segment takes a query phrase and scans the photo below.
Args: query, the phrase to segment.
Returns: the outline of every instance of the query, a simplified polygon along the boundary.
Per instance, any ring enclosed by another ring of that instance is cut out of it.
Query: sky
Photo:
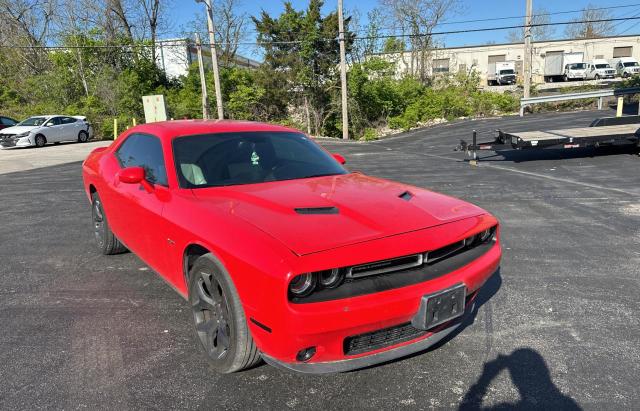
[[[521,18],[482,22],[455,23],[460,21],[520,16],[525,15],[525,0],[461,0],[461,10],[447,19],[448,23],[438,27],[435,31],[467,30],[473,28],[496,27],[524,24]],[[630,6],[610,10],[614,17],[640,16],[640,0],[570,0],[566,1],[550,0],[533,0],[533,9],[544,8],[549,13],[579,10],[591,3],[595,7],[607,7],[625,5]],[[507,41],[508,30],[452,34],[440,37],[440,41],[447,47],[485,44],[491,42],[499,43]],[[204,13],[204,5],[193,0],[174,0],[172,14],[173,30],[177,33],[188,28],[189,22],[193,21],[197,13]],[[283,10],[283,0],[239,0],[242,10],[248,15],[259,15],[263,9],[273,16],[279,15]],[[366,24],[366,17],[368,12],[379,5],[377,0],[344,0],[345,16],[358,9],[362,25]],[[615,22],[617,33],[632,34],[640,33],[640,20]],[[567,13],[550,16],[552,22],[566,21],[578,17],[580,13]],[[337,0],[325,0],[324,10],[326,14],[336,7]],[[309,0],[290,0],[296,9],[305,9]],[[248,57],[258,57],[259,51],[252,51],[250,47],[245,47],[240,51]],[[556,26],[554,38],[563,38],[564,26]],[[253,33],[250,33],[249,39],[253,39]],[[394,26],[393,21],[389,21],[389,25]],[[249,27],[253,27],[252,23],[248,22]]]

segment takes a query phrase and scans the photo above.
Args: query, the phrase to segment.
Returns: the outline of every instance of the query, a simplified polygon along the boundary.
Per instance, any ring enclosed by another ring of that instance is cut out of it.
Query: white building
[[[164,70],[168,77],[177,77],[186,75],[191,64],[197,63],[197,49],[193,40],[181,38],[182,39],[174,39],[164,40],[157,42],[157,65]],[[236,66],[250,68],[257,68],[261,63],[255,60],[236,54],[232,65]],[[206,70],[210,70],[212,65],[210,46],[202,45],[203,64]],[[220,52],[218,49],[218,55],[220,58]]]
[[[617,57],[633,57],[640,61],[640,35],[629,35],[627,36],[615,36],[591,39],[571,39],[534,42],[532,46],[532,70],[533,82],[538,83],[544,82],[545,56],[550,53],[575,52],[582,52],[584,62],[596,59],[605,59],[610,60]],[[482,80],[486,82],[488,67],[490,63],[504,61],[514,61],[517,74],[521,80],[523,72],[524,43],[505,43],[474,46],[443,48],[436,48],[431,54],[430,73],[454,73],[461,70],[467,71],[474,69],[479,73]],[[381,55],[386,59],[397,61],[396,71],[399,75],[410,71],[411,52]]]

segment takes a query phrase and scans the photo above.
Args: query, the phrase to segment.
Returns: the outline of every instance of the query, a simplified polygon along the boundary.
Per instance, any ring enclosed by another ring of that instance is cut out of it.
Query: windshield
[[[571,69],[584,69],[586,68],[586,64],[584,63],[577,63],[570,66]]]
[[[237,132],[178,137],[173,142],[174,159],[181,188],[197,188],[249,184],[316,177],[320,176],[345,174],[348,172],[324,150],[303,134],[292,132]]]
[[[515,74],[515,73],[513,69],[508,69],[504,70],[500,70],[500,74],[502,75],[509,74]]]
[[[624,67],[633,67],[638,66],[638,62],[627,62],[623,63],[624,65]]]
[[[598,69],[602,69],[611,68],[609,64],[597,64],[594,66]]]
[[[31,117],[17,124],[17,126],[40,126],[47,121],[48,117]]]

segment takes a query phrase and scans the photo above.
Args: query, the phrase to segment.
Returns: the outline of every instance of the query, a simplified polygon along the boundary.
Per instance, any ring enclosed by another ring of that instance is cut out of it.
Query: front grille
[[[410,322],[370,332],[348,337],[343,341],[343,348],[345,355],[354,355],[376,350],[409,341],[423,336],[431,331],[418,329],[412,326]],[[465,306],[467,306],[476,295],[478,291],[477,290],[466,296]],[[461,320],[459,317],[450,321],[450,324]]]
[[[373,275],[402,270],[420,266],[423,264],[424,256],[423,254],[416,254],[392,259],[374,262],[356,266],[349,268],[346,275],[347,278],[356,278]]]
[[[344,353],[347,355],[354,355],[386,347],[414,339],[426,334],[429,331],[420,330],[413,327],[410,322],[379,330],[372,332],[349,337],[344,340]]]
[[[428,252],[398,257],[386,260],[380,260],[349,267],[339,267],[338,269],[346,273],[344,282],[339,286],[332,288],[318,288],[308,295],[303,297],[290,296],[290,301],[295,304],[304,303],[311,303],[349,298],[407,286],[431,280],[447,274],[470,263],[490,250],[495,244],[496,226],[493,226],[489,238],[482,243],[476,234],[465,239]]]

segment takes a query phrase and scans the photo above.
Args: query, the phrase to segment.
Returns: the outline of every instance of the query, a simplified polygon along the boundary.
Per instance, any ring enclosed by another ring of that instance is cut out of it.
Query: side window
[[[72,124],[76,122],[77,120],[77,119],[70,117],[63,117],[62,120],[62,124]]]
[[[49,125],[56,126],[61,124],[61,118],[59,117],[53,117],[55,118],[51,118],[47,123]]]
[[[8,118],[2,117],[0,117],[0,124],[7,126],[12,126],[16,124],[15,122]]]
[[[123,168],[128,167],[143,167],[145,170],[146,177],[149,182],[165,186],[167,186],[167,178],[161,142],[157,137],[146,134],[132,134],[126,138],[124,142],[118,149],[115,154],[120,164]]]

